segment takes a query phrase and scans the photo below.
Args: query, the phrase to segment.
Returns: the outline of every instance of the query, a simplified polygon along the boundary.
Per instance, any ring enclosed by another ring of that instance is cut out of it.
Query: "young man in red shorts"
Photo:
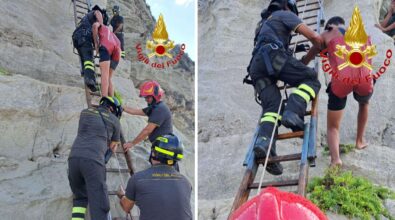
[[[328,86],[327,91],[329,98],[328,102],[327,123],[327,140],[331,157],[331,166],[341,166],[342,164],[339,153],[340,135],[339,136],[340,125],[347,99],[347,95],[352,92],[355,99],[359,104],[357,128],[356,147],[358,149],[364,149],[368,144],[364,141],[363,137],[367,122],[368,116],[368,105],[373,92],[373,79],[365,80],[365,79],[372,71],[365,67],[354,68],[352,67],[345,67],[343,71],[336,76],[332,74],[332,79]],[[325,44],[323,48],[312,47],[306,56],[302,57],[302,62],[306,64],[310,62],[320,51],[320,49],[326,48],[328,51],[328,56],[331,66],[336,70],[339,65],[345,61],[334,55],[337,45],[345,45],[344,36],[345,32],[344,25],[345,23],[343,18],[336,16],[328,20],[327,24],[325,26],[325,32],[321,34]],[[357,81],[362,80],[357,84],[345,83],[344,80],[345,76]],[[370,39],[367,44],[370,45]]]
[[[100,54],[100,60],[99,62],[101,74],[101,92],[103,97],[114,97],[114,90],[111,79],[112,75],[116,68],[119,62],[121,53],[120,42],[118,38],[112,33],[108,27],[98,22],[93,24],[92,29],[96,54]]]

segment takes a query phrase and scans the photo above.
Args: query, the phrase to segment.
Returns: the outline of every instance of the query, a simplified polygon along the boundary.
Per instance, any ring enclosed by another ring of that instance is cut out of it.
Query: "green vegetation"
[[[340,150],[340,154],[346,154],[355,150],[355,145],[353,144],[340,144],[339,146]],[[323,145],[324,151],[323,150],[323,155],[325,156],[329,155],[329,149],[328,145]]]
[[[347,216],[351,218],[358,218],[364,220],[370,220],[372,216],[377,220],[383,216],[391,220],[395,220],[394,216],[391,216],[388,210],[384,207],[383,202],[387,199],[395,200],[395,193],[387,188],[373,185],[371,182],[363,178],[353,176],[351,171],[342,171],[338,168],[327,169],[325,177],[315,177],[309,184],[307,190],[309,194],[309,199],[318,206],[323,211],[329,211]]]
[[[6,69],[0,66],[0,75],[11,75]]]
[[[117,98],[121,105],[123,104],[123,99],[120,93],[121,92],[119,92],[115,90],[114,91],[114,97]]]

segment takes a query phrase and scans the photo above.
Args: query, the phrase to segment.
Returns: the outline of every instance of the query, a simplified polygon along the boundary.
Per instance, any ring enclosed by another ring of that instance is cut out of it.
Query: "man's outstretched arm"
[[[302,24],[299,25],[295,31],[296,32],[301,34],[307,38],[308,40],[312,42],[313,46],[314,46],[317,48],[321,49],[323,42],[323,40],[321,36],[317,33],[310,29],[307,25],[302,23]]]
[[[132,115],[146,116],[146,115],[143,111],[142,109],[131,108],[131,107],[126,106],[122,106],[122,107],[124,111],[125,112]]]
[[[153,130],[159,126],[153,123],[149,122],[147,125],[138,135],[133,141],[125,143],[123,146],[125,151],[126,151],[147,138],[153,131]]]

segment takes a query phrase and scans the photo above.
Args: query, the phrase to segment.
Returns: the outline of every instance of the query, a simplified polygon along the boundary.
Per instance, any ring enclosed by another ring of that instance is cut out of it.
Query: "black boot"
[[[256,157],[259,158],[265,158],[266,156],[267,151],[269,147],[270,142],[270,138],[268,137],[262,136],[258,136],[253,149]],[[280,163],[276,162],[277,163],[273,163],[267,164],[266,170],[271,174],[274,175],[281,175],[283,171],[283,169]],[[272,147],[270,153],[270,157],[275,156],[277,156],[276,152],[275,140],[273,140]]]
[[[86,85],[92,92],[96,92],[97,91],[96,80],[94,75],[85,73],[84,76],[84,81]]]
[[[256,157],[259,158],[265,158],[267,153],[268,147],[270,143],[270,138],[268,137],[262,136],[258,136],[253,149]]]
[[[270,174],[275,175],[281,175],[283,173],[283,169],[282,165],[278,162],[274,163],[268,163],[266,169]],[[276,146],[274,143],[270,152],[270,157],[274,157],[277,156],[276,151]]]
[[[285,110],[282,116],[282,120],[281,121],[284,126],[293,130],[293,132],[297,131],[301,131],[304,130],[304,120],[300,118],[297,114],[289,110]]]

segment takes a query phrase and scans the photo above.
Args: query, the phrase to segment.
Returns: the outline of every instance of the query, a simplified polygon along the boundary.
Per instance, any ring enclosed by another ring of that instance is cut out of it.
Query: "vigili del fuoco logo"
[[[320,52],[320,56],[322,59],[322,67],[323,71],[346,84],[355,85],[359,84],[365,81],[367,82],[372,79],[377,79],[386,72],[387,67],[389,66],[392,55],[392,52],[389,48],[386,52],[386,58],[383,63],[383,64],[375,74],[373,74],[371,65],[373,57],[377,55],[376,46],[372,45],[369,36],[366,34],[360,12],[357,6],[355,6],[349,27],[344,36],[345,45],[337,44],[334,55],[343,61],[338,67],[333,69],[329,62],[328,56],[326,55],[327,49]],[[345,67],[358,68],[367,68],[371,73],[363,78],[354,79],[349,77],[345,77],[344,71],[348,71]]]
[[[153,33],[152,34],[152,40],[147,40],[145,47],[140,43],[136,44],[137,53],[137,57],[139,61],[146,64],[151,66],[153,68],[159,69],[163,69],[175,66],[181,59],[184,53],[185,48],[185,44],[181,44],[180,49],[177,55],[173,57],[171,53],[175,46],[173,41],[169,39],[168,34],[164,20],[161,13],[157,22]]]

